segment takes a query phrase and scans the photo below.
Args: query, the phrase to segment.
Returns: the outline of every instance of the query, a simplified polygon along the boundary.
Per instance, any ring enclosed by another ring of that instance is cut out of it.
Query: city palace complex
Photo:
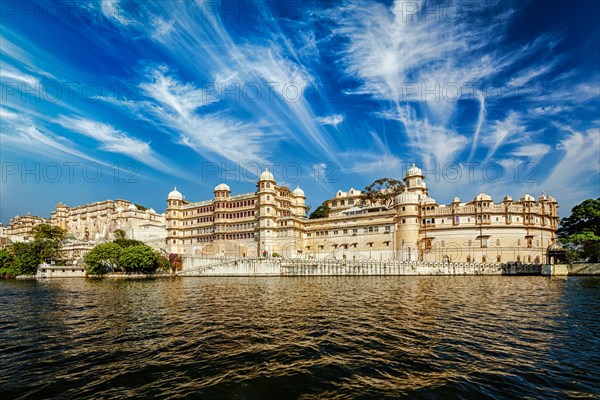
[[[455,197],[449,205],[438,204],[429,194],[422,170],[413,165],[404,176],[404,191],[395,197],[390,205],[368,202],[360,190],[339,191],[322,204],[330,209],[328,217],[308,219],[305,193],[298,187],[293,190],[278,184],[268,168],[260,175],[255,192],[233,195],[225,182],[217,185],[210,199],[195,202],[187,200],[176,188],[168,194],[166,212],[161,214],[124,200],[108,200],[71,208],[60,202],[49,219],[28,215],[15,217],[2,229],[5,242],[29,240],[29,232],[33,226],[43,223],[59,226],[67,231],[67,242],[64,248],[65,256],[76,261],[96,244],[113,240],[117,230],[123,231],[126,237],[139,240],[166,253],[201,256],[255,257],[277,257],[315,259],[366,259],[411,261],[504,263],[508,262],[539,263],[553,262],[548,255],[554,247],[559,218],[557,201],[551,196],[541,195],[537,200],[527,193],[517,201],[506,195],[501,203],[495,203],[489,195],[482,193],[466,203]]]

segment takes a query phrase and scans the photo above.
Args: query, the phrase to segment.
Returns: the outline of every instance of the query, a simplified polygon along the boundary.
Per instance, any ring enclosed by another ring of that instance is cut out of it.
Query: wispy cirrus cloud
[[[209,159],[216,155],[235,162],[247,163],[252,162],[263,162],[267,153],[261,146],[267,141],[267,134],[255,124],[243,122],[223,112],[212,112],[202,113],[201,108],[219,100],[215,94],[194,86],[190,83],[184,83],[171,76],[167,68],[159,67],[150,71],[146,80],[139,85],[147,101],[140,102],[136,105],[144,112],[155,117],[158,124],[169,131],[176,133],[178,142],[189,147]]]
[[[135,160],[143,163],[155,169],[167,171],[174,174],[173,168],[168,166],[151,147],[149,143],[138,139],[105,123],[96,121],[81,117],[69,117],[61,115],[56,121],[58,124],[71,131],[91,138],[100,143],[102,150],[125,155]]]
[[[345,118],[344,115],[340,114],[333,114],[331,115],[325,116],[317,118],[317,120],[320,124],[325,125],[330,125],[334,127],[336,127],[343,122]]]

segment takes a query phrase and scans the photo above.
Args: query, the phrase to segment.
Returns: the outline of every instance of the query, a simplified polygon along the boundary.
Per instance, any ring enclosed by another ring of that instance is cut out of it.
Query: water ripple
[[[333,399],[366,398],[454,399],[487,398],[600,398],[600,385],[597,373],[600,366],[600,278],[549,279],[538,277],[312,277],[308,278],[194,278],[151,280],[52,280],[40,282],[0,282],[0,398],[102,398],[125,397],[266,399],[270,398]]]

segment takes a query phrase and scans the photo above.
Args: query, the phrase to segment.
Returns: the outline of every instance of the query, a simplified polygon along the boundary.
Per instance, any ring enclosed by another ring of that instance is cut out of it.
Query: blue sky
[[[600,195],[600,2],[499,1],[458,3],[406,1],[278,1],[103,1],[69,2],[3,2],[1,20],[1,124],[0,151],[2,166],[0,221],[5,222],[19,212],[48,216],[59,200],[71,206],[107,199],[123,198],[163,212],[167,195],[174,185],[192,202],[210,198],[215,185],[225,180],[236,194],[255,190],[256,173],[268,164],[280,183],[303,187],[313,208],[340,189],[362,188],[381,176],[401,178],[411,162],[425,169],[431,195],[444,205],[458,195],[464,202],[485,191],[494,197],[551,194],[560,202],[562,216],[582,200]]]

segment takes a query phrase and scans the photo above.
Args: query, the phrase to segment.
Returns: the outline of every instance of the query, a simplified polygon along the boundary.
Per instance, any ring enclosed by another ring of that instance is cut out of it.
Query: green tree
[[[157,252],[156,251],[157,264],[157,268],[161,270],[167,271],[171,271],[173,270],[173,266],[172,264],[167,257],[164,256]]]
[[[48,224],[41,224],[32,228],[31,232],[31,236],[36,240],[51,240],[62,241],[65,239],[66,231],[61,228],[57,226],[53,226]]]
[[[108,269],[115,270],[119,268],[118,262],[122,249],[117,243],[104,243],[96,246],[84,256],[84,260],[87,270],[90,274],[99,275],[104,274]]]
[[[360,198],[371,205],[379,204],[386,207],[392,206],[395,198],[406,189],[405,188],[403,183],[398,180],[390,178],[381,178],[366,186]]]
[[[126,237],[126,232],[122,229],[118,229],[114,231],[114,234],[115,240],[118,239],[125,239]]]
[[[42,258],[40,254],[40,249],[39,242],[33,241],[31,242],[20,242],[12,244],[12,249],[14,257],[13,267],[17,273],[27,275],[36,273],[38,264],[42,263]]]
[[[134,246],[144,245],[144,243],[140,241],[132,239],[122,238],[118,238],[114,240],[113,241],[113,242],[123,248]]]
[[[149,210],[148,209],[148,208],[142,205],[135,203],[134,204],[138,210],[143,211]]]
[[[18,272],[14,266],[14,258],[12,253],[7,249],[0,249],[0,278],[11,277],[15,276]]]
[[[12,254],[7,250],[9,249],[1,249],[0,252],[0,268],[9,268],[12,264],[14,259]]]
[[[19,274],[35,274],[37,270],[37,265],[44,262],[50,262],[60,260],[60,251],[61,245],[59,241],[51,239],[41,240],[34,240],[30,242],[24,242],[14,243],[11,248],[14,258],[13,266]]]
[[[324,218],[328,217],[330,212],[330,208],[323,204],[318,207],[310,214],[309,219],[315,219]]]
[[[573,208],[570,216],[562,219],[557,233],[559,240],[565,247],[573,260],[591,262],[600,262],[600,198],[596,199],[588,199]]]
[[[130,273],[133,272],[137,272],[150,273],[156,271],[158,264],[157,255],[151,247],[144,245],[138,245],[125,248],[121,251],[118,262],[120,267],[126,272]]]

